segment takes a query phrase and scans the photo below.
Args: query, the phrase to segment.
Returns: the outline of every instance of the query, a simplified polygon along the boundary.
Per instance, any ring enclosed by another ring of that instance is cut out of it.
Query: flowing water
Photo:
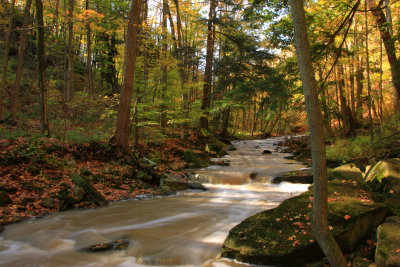
[[[300,169],[304,166],[291,160],[284,159],[288,154],[274,152],[268,155],[261,155],[262,150],[274,150],[274,144],[278,139],[242,141],[233,142],[236,149],[223,158],[231,162],[231,166],[215,166],[195,171],[197,177],[210,190],[206,192],[186,191],[176,196],[118,202],[102,208],[70,211],[54,214],[41,219],[31,220],[7,226],[5,230],[0,236],[0,265],[5,266],[180,266],[249,266],[244,264],[218,258],[221,246],[231,228],[246,218],[260,211],[275,207],[283,200],[306,190],[307,185],[291,184],[286,183],[278,185],[268,183],[269,179],[281,172]],[[130,243],[127,250],[98,253],[79,252],[82,248],[102,242],[113,241],[123,237],[129,239]]]

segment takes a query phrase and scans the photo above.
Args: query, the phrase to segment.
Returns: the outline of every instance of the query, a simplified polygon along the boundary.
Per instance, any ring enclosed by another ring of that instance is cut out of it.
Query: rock
[[[214,165],[227,166],[231,165],[229,164],[231,163],[227,160],[217,158],[215,159],[211,159],[211,163]]]
[[[356,267],[367,267],[374,266],[372,261],[368,260],[367,258],[357,257],[352,261],[353,265],[351,266]]]
[[[2,191],[0,191],[0,207],[2,207],[7,206],[7,205],[12,203],[12,200],[11,199],[6,192]]]
[[[199,168],[203,167],[207,167],[209,164],[209,160],[205,155],[196,153],[192,150],[189,149],[185,151],[182,157],[188,164],[188,167]]]
[[[87,180],[81,176],[77,174],[72,174],[71,177],[74,184],[82,188],[90,197],[93,202],[100,206],[103,206],[108,204],[108,202]]]
[[[164,179],[164,185],[169,186],[171,189],[176,190],[182,190],[189,189],[190,187],[188,182],[184,181],[178,181],[166,179],[165,181]]]
[[[93,253],[98,252],[112,251],[119,250],[125,250],[128,248],[130,241],[124,238],[122,238],[115,241],[102,243],[97,244],[90,246],[86,248],[80,249],[82,250],[80,251]]]
[[[230,144],[227,148],[227,151],[233,151],[237,150],[235,146],[231,145]]]
[[[278,176],[272,178],[271,183],[275,184],[283,182],[298,183],[307,184],[311,184],[313,183],[313,179],[312,170],[310,169],[306,169],[302,170],[296,171],[291,171],[282,173]]]
[[[290,160],[294,160],[294,156],[288,156],[284,157],[284,159]]]
[[[161,257],[147,256],[142,256],[137,259],[137,263],[142,265],[165,266],[175,266],[182,265],[182,263],[180,259],[176,257],[165,257],[159,258]]]
[[[375,261],[378,267],[400,267],[400,217],[388,217],[385,222],[378,227],[377,232],[377,243],[375,257]]]
[[[298,196],[288,199],[283,202],[276,208],[259,213],[245,220],[231,230],[223,245],[222,256],[251,264],[278,266],[303,266],[307,263],[314,262],[322,258],[323,254],[311,232],[308,217],[312,203],[312,189]],[[377,226],[383,221],[389,210],[384,204],[377,204],[372,201],[371,193],[361,190],[358,183],[343,183],[339,180],[329,181],[329,198],[336,199],[329,202],[329,224],[332,228],[332,232],[343,252],[347,253],[352,251],[361,240],[373,232]]]
[[[54,208],[54,206],[55,204],[53,199],[51,198],[45,198],[47,199],[43,199],[41,205],[42,207],[47,208]]]
[[[337,167],[330,171],[331,174],[336,178],[351,180],[362,181],[364,173],[354,164],[352,163],[348,164],[347,164]]]
[[[389,198],[393,198],[400,199],[400,158],[388,159],[390,160],[380,161],[372,166],[367,167],[365,177],[364,176],[365,181],[369,183],[376,191],[380,191],[386,194]]]
[[[189,188],[192,189],[197,190],[208,191],[208,189],[200,183],[195,181],[189,181]]]
[[[81,169],[80,174],[84,176],[91,176],[92,174],[92,172],[87,168],[85,167]]]
[[[267,154],[271,154],[273,153],[269,150],[265,150],[261,153],[265,155]]]
[[[68,161],[67,160],[66,165],[71,167],[72,166],[76,166],[77,164],[77,162],[73,159]]]
[[[33,165],[32,165],[27,168],[29,169],[27,169],[30,174],[35,176],[40,174],[41,171],[40,168],[37,167]]]
[[[160,187],[160,191],[162,195],[172,195],[176,194],[176,191],[171,188],[171,187],[164,185]]]
[[[72,189],[72,191],[74,198],[78,201],[82,201],[84,198],[86,194],[85,190],[82,188],[78,186],[74,186]]]

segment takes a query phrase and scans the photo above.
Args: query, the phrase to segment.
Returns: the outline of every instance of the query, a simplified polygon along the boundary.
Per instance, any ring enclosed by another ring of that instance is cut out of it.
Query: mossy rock
[[[276,208],[261,212],[247,219],[232,229],[223,245],[221,256],[252,264],[279,266],[303,266],[307,263],[316,261],[322,258],[323,254],[311,232],[311,228],[308,215],[311,211],[313,194],[311,190],[300,195],[286,200]],[[370,234],[384,219],[388,212],[388,208],[383,204],[377,204],[372,201],[372,197],[370,193],[359,188],[359,182],[343,180],[329,181],[329,212],[328,219],[333,234],[344,252],[350,252],[354,249],[358,242]]]
[[[165,196],[172,195],[176,194],[176,191],[170,187],[165,185],[164,185],[160,187],[160,193],[163,195],[167,195]]]
[[[189,149],[185,151],[183,155],[183,159],[190,165],[187,167],[199,168],[203,167],[207,167],[210,163],[210,162],[206,155],[198,153],[195,153],[193,150]]]
[[[382,192],[388,194],[388,197],[392,197],[395,198],[400,199],[400,161],[399,157],[394,159],[390,159],[385,161],[380,161],[374,165],[369,167],[365,175],[365,181],[369,183],[374,189],[376,191]]]
[[[353,163],[349,163],[335,168],[332,170],[330,170],[330,175],[332,175],[337,178],[351,180],[362,181],[364,173],[354,164]]]
[[[376,263],[378,267],[400,267],[400,217],[388,217],[385,222],[378,227],[377,234],[377,244],[375,258]]]
[[[305,170],[294,171],[290,171],[282,173],[279,176],[272,178],[271,183],[278,184],[276,183],[286,182],[295,183],[312,184],[313,180],[312,169],[303,169]]]
[[[0,191],[0,207],[7,206],[7,205],[12,203],[12,201],[6,192],[2,191]]]
[[[165,181],[164,179],[164,185],[169,187],[174,190],[182,190],[189,189],[190,187],[188,182],[184,181],[179,181],[166,179]]]

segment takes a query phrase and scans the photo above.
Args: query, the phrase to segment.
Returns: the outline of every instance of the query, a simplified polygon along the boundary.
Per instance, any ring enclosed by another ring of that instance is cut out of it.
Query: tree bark
[[[73,77],[74,67],[73,60],[74,62],[73,41],[73,17],[75,1],[73,0],[69,0],[68,21],[67,25],[68,30],[67,49],[67,69],[65,85],[64,99],[65,103],[70,101],[72,96],[73,82]]]
[[[11,42],[12,33],[13,29],[15,8],[15,0],[12,0],[11,2],[9,18],[8,25],[6,33],[4,53],[3,57],[2,72],[0,88],[0,120],[2,119],[3,107],[3,99],[5,98],[8,81],[7,80],[8,69],[9,57]]]
[[[90,21],[88,20],[86,24],[87,47],[87,62],[86,66],[87,78],[87,87],[89,95],[92,96],[93,92],[93,81],[92,62],[92,42],[91,35],[92,29],[91,31]],[[86,0],[86,10],[89,10],[89,0]]]
[[[36,6],[37,30],[37,45],[38,67],[38,85],[40,92],[40,99],[39,103],[40,109],[40,116],[41,132],[46,136],[50,136],[50,131],[48,119],[47,100],[47,90],[45,86],[45,50],[44,33],[43,10],[43,5],[42,0],[35,0]]]
[[[124,64],[123,75],[123,82],[118,111],[115,131],[113,136],[110,141],[113,145],[121,149],[125,153],[131,154],[129,143],[130,125],[130,112],[134,79],[136,60],[138,31],[139,27],[141,10],[142,4],[142,0],[132,0],[129,15],[129,19],[126,39]]]
[[[372,104],[371,85],[370,70],[369,49],[369,37],[368,20],[368,16],[367,12],[368,8],[367,1],[369,0],[365,0],[365,14],[364,12],[365,18],[365,34],[366,38],[365,41],[366,47],[365,45],[366,53],[366,60],[367,80],[367,84],[368,104],[368,110],[369,128],[371,140],[372,141],[374,137],[373,121],[372,114]]]
[[[214,23],[213,21],[215,17],[216,8],[217,4],[217,0],[210,0],[210,5],[208,22],[207,33],[207,41],[206,62],[204,78],[203,93],[202,104],[201,109],[203,113],[200,119],[200,129],[209,129],[208,118],[208,110],[211,105],[211,99],[212,77],[213,67],[214,45]]]
[[[377,26],[379,27],[381,37],[383,41],[387,56],[391,69],[392,82],[395,89],[394,96],[395,103],[400,102],[400,61],[397,57],[395,43],[396,39],[392,35],[389,27],[387,27],[387,19],[381,7],[383,1],[379,1],[378,6],[374,0],[366,0],[374,17],[375,17]],[[399,110],[398,106],[395,107]]]
[[[161,68],[162,72],[161,79],[162,86],[161,89],[161,93],[160,116],[160,124],[161,130],[164,134],[167,126],[166,100],[166,95],[168,87],[168,69],[167,65],[168,57],[168,52],[167,35],[168,31],[167,27],[168,11],[168,4],[167,0],[162,0],[162,33],[161,50],[162,58],[164,62]]]
[[[327,173],[325,149],[324,144],[323,123],[317,91],[317,85],[315,79],[308,39],[303,1],[299,0],[289,0],[293,17],[295,35],[296,49],[298,58],[298,62],[306,103],[310,133],[310,139],[312,154],[312,160],[314,180],[314,200],[311,221],[314,235],[332,267],[343,267],[348,265],[340,249],[328,227],[327,212],[328,212],[327,195]]]
[[[19,98],[21,82],[22,77],[23,73],[24,61],[27,43],[28,32],[28,28],[30,21],[30,11],[32,3],[32,0],[27,0],[24,11],[24,15],[23,20],[21,36],[19,47],[17,67],[15,85],[14,89],[11,96],[10,109],[10,115],[9,122],[11,125],[15,125],[17,121],[17,114],[19,102]]]

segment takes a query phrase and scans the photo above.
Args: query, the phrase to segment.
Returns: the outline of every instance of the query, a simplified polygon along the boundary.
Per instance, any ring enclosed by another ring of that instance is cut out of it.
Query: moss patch
[[[284,201],[276,208],[259,213],[247,219],[232,229],[224,243],[222,256],[253,264],[257,264],[281,266],[299,266],[320,259],[323,255],[312,234],[309,216],[312,206],[313,196],[312,189],[296,197]],[[388,212],[388,208],[382,204],[377,204],[372,201],[372,197],[370,193],[361,189],[358,182],[349,180],[334,180],[329,183],[329,214],[328,218],[331,230],[344,251],[351,251],[355,246],[368,232],[382,221]]]

